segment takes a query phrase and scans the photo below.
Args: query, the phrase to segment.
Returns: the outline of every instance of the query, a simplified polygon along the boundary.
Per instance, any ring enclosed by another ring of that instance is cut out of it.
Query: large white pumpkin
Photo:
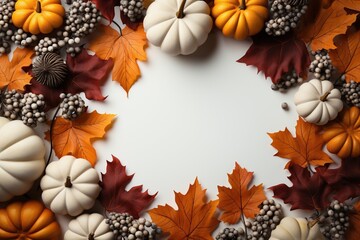
[[[42,196],[43,201],[47,207],[51,209],[55,213],[64,215],[68,214],[72,216],[76,216],[83,212],[83,210],[89,209],[93,206],[98,195],[101,189],[99,185],[99,174],[90,164],[87,160],[70,156],[65,156],[60,159],[49,164],[46,170],[46,174],[41,180],[40,186],[43,191]]]
[[[103,216],[97,213],[92,214],[83,214],[76,218],[71,221],[68,226],[68,230],[66,231],[64,236],[64,240],[90,240],[88,239],[97,240],[110,240],[114,239],[114,235],[111,231],[108,224],[107,225]]]
[[[315,226],[310,227],[307,220],[303,218],[284,217],[281,221],[279,225],[272,231],[271,236],[269,240],[324,240],[325,238],[321,232],[318,224],[313,225]]]
[[[343,103],[341,99],[341,94],[339,90],[334,88],[333,85],[330,81],[314,79],[310,81],[302,84],[295,95],[294,100],[298,114],[308,122],[313,123],[319,125],[324,125],[329,121],[335,119],[338,114],[343,108]]]
[[[147,39],[154,45],[159,47],[164,51],[172,55],[187,55],[196,51],[198,47],[206,41],[209,33],[211,31],[213,22],[210,16],[210,9],[207,3],[202,0],[157,0],[149,6],[144,21],[144,28],[146,32]],[[182,7],[183,3],[183,11],[181,11]]]
[[[40,177],[44,170],[45,166],[45,162],[44,158],[45,154],[45,148],[43,140],[35,134],[33,130],[18,120],[10,121],[6,118],[0,117],[0,202],[6,201],[10,199],[14,196],[19,196],[25,194],[32,186],[34,181]]]

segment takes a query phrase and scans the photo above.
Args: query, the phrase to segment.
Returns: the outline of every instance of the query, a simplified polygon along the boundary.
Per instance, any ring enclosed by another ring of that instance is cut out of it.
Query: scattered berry
[[[289,107],[287,103],[285,102],[284,101],[281,105],[282,109],[287,110],[289,110]]]

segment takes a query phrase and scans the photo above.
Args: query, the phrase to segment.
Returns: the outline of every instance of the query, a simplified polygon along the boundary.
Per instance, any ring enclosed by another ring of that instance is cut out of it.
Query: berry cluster
[[[296,73],[295,71],[291,71],[291,72],[283,74],[283,75],[278,83],[274,84],[271,85],[271,89],[277,91],[284,92],[288,89],[292,87],[302,83],[303,82],[303,78],[299,77]]]
[[[59,51],[60,49],[61,48],[65,46],[65,41],[57,38],[55,37],[51,37],[45,36],[44,38],[40,39],[36,46],[34,48],[36,55],[41,55],[46,53],[50,53]]]
[[[120,0],[120,9],[130,20],[130,21],[134,22],[141,19],[145,16],[146,12],[146,11],[143,4],[143,0]]]
[[[5,90],[1,92],[0,97],[1,102],[0,107],[0,116],[3,116],[11,120],[21,119],[20,118],[21,109],[23,106],[20,100],[24,97],[23,96],[22,94],[15,91],[16,90],[6,91]]]
[[[314,57],[314,59],[311,63],[308,71],[313,73],[315,78],[321,80],[329,80],[334,69],[327,51],[325,50],[315,51],[311,51],[311,53]]]
[[[113,231],[116,240],[144,240],[157,239],[157,235],[161,234],[161,229],[159,228],[153,223],[149,221],[144,218],[134,219],[134,217],[127,213],[117,213],[113,212],[109,214],[106,220],[106,223],[109,224],[109,228]]]
[[[345,233],[349,226],[349,213],[351,210],[351,206],[346,204],[347,203],[340,203],[339,201],[335,200],[330,204],[330,205],[324,215],[320,216],[319,224],[321,228],[321,230],[324,236],[328,239],[336,240],[339,239],[345,239]]]
[[[307,9],[307,5],[292,5],[288,3],[288,0],[274,0],[271,4],[270,11],[270,15],[271,15],[270,19],[264,24],[266,25],[265,30],[268,35],[272,35],[277,36],[284,35],[292,29],[296,28],[301,16],[305,13]]]
[[[37,42],[37,36],[35,35],[31,35],[28,33],[24,32],[24,30],[19,28],[13,32],[12,30],[8,30],[7,33],[7,34],[11,35],[11,39],[16,45],[27,46]]]
[[[342,96],[345,100],[347,104],[357,106],[355,107],[360,107],[360,83],[354,82],[356,81],[351,80],[349,83],[345,82],[343,84],[341,89],[340,89]]]
[[[61,93],[59,97],[63,100],[62,101],[60,105],[61,116],[66,119],[70,119],[71,120],[76,118],[82,114],[85,110],[85,103],[83,99],[81,98],[79,94],[71,95],[73,94],[67,93],[69,94]]]
[[[219,232],[215,239],[218,240],[241,240],[243,237],[245,233],[243,229],[241,228],[240,227],[237,231],[235,228],[225,228]]]
[[[21,118],[24,124],[25,124],[32,127],[36,127],[38,122],[41,123],[45,122],[46,118],[45,111],[44,113],[45,105],[44,97],[42,94],[38,95],[30,92],[31,93],[25,93],[22,99],[21,100],[22,107],[21,114]]]
[[[10,25],[12,21],[11,19],[12,15],[12,13],[14,10],[15,4],[15,0],[4,0],[0,2],[0,55],[5,53],[9,53],[11,49],[10,48],[10,44],[9,42],[13,33],[10,29]]]

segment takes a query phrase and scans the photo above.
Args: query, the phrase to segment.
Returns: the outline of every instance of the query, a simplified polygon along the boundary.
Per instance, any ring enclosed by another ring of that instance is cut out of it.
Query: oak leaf
[[[346,35],[342,35],[338,37],[335,41],[336,49],[328,51],[332,62],[333,66],[335,66],[340,72],[346,76],[346,81],[354,80],[356,82],[360,82],[360,31],[355,32],[351,32]]]
[[[228,174],[228,180],[232,188],[222,186],[218,186],[218,191],[219,203],[218,208],[223,211],[224,211],[220,217],[220,220],[230,224],[234,224],[238,223],[241,219],[243,215],[248,218],[252,218],[260,211],[259,206],[266,198],[263,188],[262,184],[249,188],[249,185],[253,178],[253,172],[248,172],[245,168],[241,168],[237,162],[233,171],[231,174]]]
[[[142,192],[142,185],[135,186],[128,190],[124,190],[129,184],[135,174],[129,175],[126,174],[126,167],[122,165],[119,159],[113,156],[113,162],[107,162],[106,172],[104,175],[102,172],[102,180],[100,184],[102,190],[100,194],[99,199],[104,208],[109,212],[128,213],[136,218],[139,218],[140,213],[153,201],[157,194],[152,195],[148,194],[148,191]]]
[[[84,112],[79,117],[72,121],[59,117],[54,120],[52,132],[52,139],[54,152],[59,158],[66,155],[73,155],[74,157],[87,159],[94,167],[96,160],[96,152],[92,144],[92,142],[105,136],[106,131],[111,124],[115,116],[112,114],[100,114],[95,111],[90,113]],[[50,141],[50,130],[46,134],[45,138]]]
[[[344,8],[336,2],[326,9],[321,9],[320,13],[314,22],[310,25],[306,26],[300,33],[301,38],[306,42],[309,42],[312,50],[315,51],[323,49],[335,49],[336,47],[334,44],[333,39],[338,35],[346,33],[347,29],[355,22],[357,15],[355,14],[348,15]]]
[[[273,83],[278,83],[280,80],[283,74],[294,70],[299,75],[305,73],[311,61],[308,51],[304,42],[296,38],[294,35],[290,34],[280,37],[272,37],[265,34],[261,34],[253,38],[253,43],[243,57],[236,61],[238,62],[257,67],[258,72],[263,72],[266,77],[270,77]]]
[[[102,16],[103,16],[111,23],[113,20],[115,15],[115,11],[114,10],[115,6],[119,6],[120,2],[120,0],[90,0],[95,3],[96,7],[100,11]]]
[[[180,193],[175,192],[175,201],[178,206],[178,210],[173,209],[170,205],[160,206],[149,211],[149,215],[151,216],[153,222],[157,224],[163,231],[170,234],[169,240],[191,240],[195,239],[200,240],[213,240],[211,234],[218,226],[219,222],[215,216],[216,208],[218,201],[213,201],[207,202],[205,194],[206,190],[203,190],[197,179],[196,179],[193,185],[190,185],[188,192],[184,195]]]
[[[105,60],[112,59],[114,63],[112,74],[113,80],[118,81],[127,93],[128,93],[131,87],[137,80],[140,76],[140,70],[136,60],[144,61],[147,60],[146,54],[144,49],[147,44],[146,36],[142,24],[140,24],[135,32],[128,27],[125,27],[120,34],[109,26],[101,25],[97,28],[98,35],[90,41],[89,49],[95,52],[100,58]]]
[[[353,210],[349,215],[349,227],[346,233],[346,240],[359,240],[360,232],[360,201],[357,201],[353,206]]]
[[[314,124],[306,122],[300,118],[297,122],[296,131],[296,137],[294,138],[288,129],[274,133],[267,133],[272,139],[274,141],[270,144],[279,151],[275,155],[283,158],[290,159],[290,161],[286,167],[288,167],[291,163],[296,164],[304,168],[308,167],[310,165],[318,166],[322,166],[327,163],[331,163],[334,161],[323,151],[324,141],[319,133],[321,129],[320,127]]]
[[[34,53],[32,50],[25,48],[22,49],[17,47],[13,53],[14,54],[10,62],[8,56],[4,54],[0,56],[0,88],[7,86],[7,90],[18,90],[23,91],[25,85],[29,84],[30,80],[31,80],[31,76],[26,73],[22,68],[22,67],[30,65],[32,61],[31,58]]]

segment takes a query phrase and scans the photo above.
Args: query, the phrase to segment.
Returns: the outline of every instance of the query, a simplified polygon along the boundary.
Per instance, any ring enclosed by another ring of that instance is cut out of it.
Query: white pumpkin
[[[334,89],[333,85],[330,81],[314,79],[310,81],[302,84],[295,95],[294,100],[298,114],[308,122],[313,123],[319,125],[324,125],[329,121],[335,119],[338,114],[343,108],[343,103],[341,99],[341,94],[338,89]]]
[[[14,196],[19,196],[24,194],[29,191],[32,186],[34,181],[40,177],[44,170],[45,166],[45,148],[43,140],[38,136],[34,132],[30,127],[26,126],[23,122],[18,120],[10,121],[6,118],[0,117],[0,203],[10,199]]]
[[[269,240],[324,240],[325,238],[321,232],[317,223],[311,227],[306,219],[302,218],[285,217],[281,221],[277,227],[272,231],[271,236]]]
[[[202,0],[157,0],[151,4],[147,10],[147,13],[144,19],[144,27],[147,38],[152,44],[159,47],[164,51],[172,55],[188,55],[196,51],[198,47],[204,43],[207,39],[208,35],[212,28],[213,22],[210,16],[210,9],[207,3]]]
[[[98,195],[101,189],[99,185],[99,174],[90,164],[87,160],[70,156],[65,156],[57,161],[51,162],[46,169],[46,175],[41,179],[40,186],[43,191],[42,196],[43,201],[47,207],[51,209],[55,213],[64,215],[68,214],[72,216],[77,216],[85,210],[89,209],[93,206]]]
[[[114,239],[114,235],[110,229],[108,223],[107,225],[103,216],[97,213],[91,214],[83,214],[79,216],[75,219],[71,220],[68,226],[68,230],[66,231],[64,236],[64,240],[91,240],[89,239],[96,240],[110,240]]]

